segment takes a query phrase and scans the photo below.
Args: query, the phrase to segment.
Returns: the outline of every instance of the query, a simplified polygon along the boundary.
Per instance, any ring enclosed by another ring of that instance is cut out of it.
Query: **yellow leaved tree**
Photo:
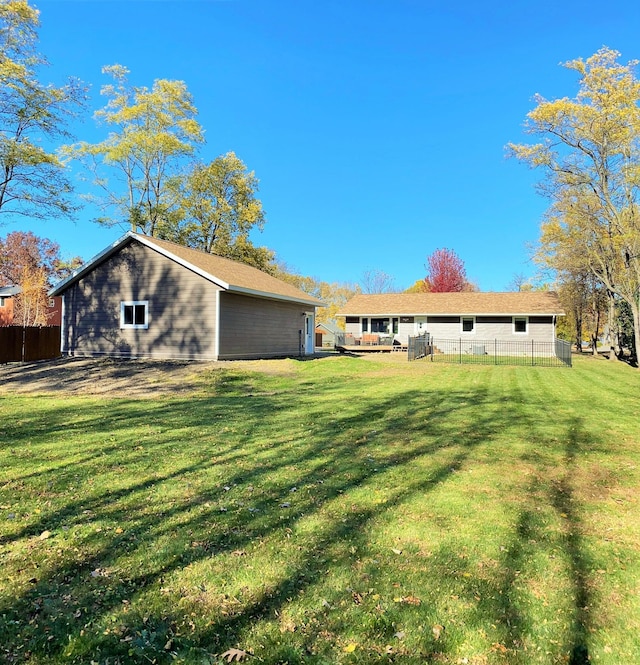
[[[579,87],[576,97],[548,100],[536,95],[537,106],[527,115],[526,131],[541,138],[540,142],[529,144],[509,144],[508,148],[514,156],[543,171],[544,177],[539,186],[542,193],[550,199],[550,205],[542,225],[539,258],[554,270],[571,272],[587,268],[605,288],[613,300],[620,299],[629,304],[633,317],[636,350],[640,350],[640,84],[635,74],[636,60],[621,65],[617,51],[604,47],[588,58],[569,61],[563,65],[579,75]]]

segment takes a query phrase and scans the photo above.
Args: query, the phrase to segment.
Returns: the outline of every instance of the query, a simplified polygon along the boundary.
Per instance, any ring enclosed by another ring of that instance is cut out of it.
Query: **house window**
[[[514,317],[513,322],[513,332],[517,334],[526,334],[528,331],[528,317]]]
[[[462,332],[467,333],[473,333],[475,328],[475,317],[462,317],[461,324],[461,328]]]
[[[371,333],[380,333],[387,334],[389,330],[389,320],[385,318],[371,318]]]
[[[0,307],[5,307],[5,305],[6,297],[4,297],[0,296]]]
[[[148,329],[148,301],[122,301],[120,311],[120,327],[125,328]]]
[[[393,318],[392,321],[392,332],[394,335],[399,333],[399,318]]]
[[[362,321],[362,331],[364,332],[368,332],[368,320],[367,318],[363,318]]]

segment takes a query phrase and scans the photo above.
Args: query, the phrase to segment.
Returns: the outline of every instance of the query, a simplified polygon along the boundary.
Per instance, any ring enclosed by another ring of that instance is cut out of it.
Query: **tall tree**
[[[397,292],[393,277],[381,270],[377,269],[365,271],[360,282],[360,288],[362,293],[369,294],[373,294],[392,293]]]
[[[0,213],[26,215],[40,219],[70,215],[76,208],[71,198],[71,186],[66,176],[63,164],[49,146],[69,137],[66,127],[67,123],[86,103],[86,90],[78,81],[72,80],[60,87],[42,84],[38,79],[38,70],[48,63],[36,48],[39,12],[25,0],[0,0]]]
[[[561,256],[566,252],[579,252],[588,268],[610,293],[628,303],[633,316],[636,348],[640,348],[640,85],[635,73],[636,61],[620,65],[618,52],[605,47],[586,60],[578,59],[567,62],[564,66],[580,75],[579,89],[575,99],[565,98],[549,101],[540,96],[536,96],[537,106],[527,116],[527,132],[542,137],[542,142],[533,144],[509,144],[509,150],[518,158],[543,171],[545,177],[539,188],[552,202],[543,227],[543,242],[549,255]]]
[[[435,250],[432,254],[427,257],[427,263],[425,267],[427,270],[427,275],[424,281],[427,291],[434,292],[457,292],[469,290],[469,283],[466,277],[466,271],[463,262],[453,250],[443,248]]]
[[[14,325],[29,326],[41,326],[47,324],[47,307],[48,303],[47,292],[47,276],[43,267],[36,267],[26,264],[22,269],[19,276],[19,283],[21,290],[14,298],[13,321]]]
[[[196,146],[203,141],[203,131],[196,119],[197,111],[184,82],[161,79],[155,81],[151,89],[129,85],[128,76],[129,70],[120,65],[103,67],[103,72],[112,77],[113,82],[102,87],[101,93],[109,99],[106,106],[95,114],[96,120],[108,126],[110,130],[108,138],[98,143],[81,142],[66,148],[65,154],[71,158],[79,159],[92,176],[94,185],[102,191],[102,195],[88,195],[106,214],[96,221],[109,225],[124,224],[135,230],[152,236],[165,234],[175,221],[176,201],[171,183],[173,179],[183,174],[186,161],[193,156]]]
[[[232,151],[218,157],[209,164],[198,164],[178,182],[178,202],[180,221],[179,225],[166,231],[167,237],[188,246],[224,256],[245,255],[251,251],[250,232],[255,228],[262,230],[265,217],[260,200],[256,197],[258,181],[253,171],[249,172],[246,166]]]
[[[46,324],[47,302],[47,290],[52,284],[68,275],[70,271],[81,265],[82,261],[77,257],[68,261],[63,261],[60,256],[58,244],[45,238],[41,238],[30,232],[11,232],[4,238],[0,238],[0,285],[18,285],[22,291],[15,297],[14,314],[14,321],[26,326]]]
[[[43,268],[46,279],[50,284],[59,278],[59,267],[61,263],[58,244],[45,238],[41,238],[30,232],[16,232],[9,233],[5,238],[0,238],[0,285],[20,285],[23,272],[27,269],[32,274],[39,269]]]

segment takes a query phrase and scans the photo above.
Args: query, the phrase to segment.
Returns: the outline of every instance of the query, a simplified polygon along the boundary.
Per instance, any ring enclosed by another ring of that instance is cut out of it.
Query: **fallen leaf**
[[[444,630],[444,626],[437,624],[432,627],[432,631],[434,638],[436,641],[440,639],[441,635]]]
[[[346,653],[353,653],[356,649],[358,645],[356,644],[358,643],[351,643],[344,647],[343,651]]]
[[[47,531],[42,532],[39,537],[39,540],[45,540],[51,537],[51,535],[52,535],[50,531],[46,530]]]
[[[225,659],[229,663],[234,661],[241,662],[251,654],[241,649],[232,648],[221,654],[221,658]]]
[[[397,549],[395,548],[391,548],[393,553],[397,554],[398,555],[402,554],[402,550]]]
[[[404,631],[399,631],[394,634],[394,637],[400,640],[404,639],[404,638],[406,634]]]

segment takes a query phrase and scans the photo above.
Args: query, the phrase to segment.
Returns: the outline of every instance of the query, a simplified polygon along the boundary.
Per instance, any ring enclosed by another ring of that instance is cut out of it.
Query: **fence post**
[[[494,364],[497,365],[497,338],[494,338]]]
[[[462,341],[460,337],[459,342],[459,364],[462,364]]]
[[[535,364],[534,347],[534,341],[532,338],[531,343],[531,354],[532,366],[536,365]]]

